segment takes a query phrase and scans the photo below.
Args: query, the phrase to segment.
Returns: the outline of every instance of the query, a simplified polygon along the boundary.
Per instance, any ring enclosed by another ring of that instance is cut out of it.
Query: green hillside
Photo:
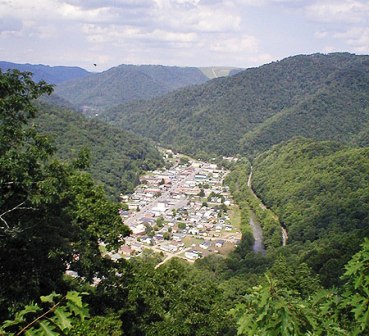
[[[183,89],[149,101],[123,105],[107,110],[102,117],[118,126],[149,137],[167,146],[172,146],[180,150],[193,154],[199,154],[203,152],[227,155],[238,153],[252,154],[264,150],[272,145],[297,135],[320,139],[350,141],[363,130],[368,119],[369,97],[369,57],[352,55],[347,53],[337,53],[328,55],[318,54],[292,57],[256,68],[246,70],[231,77],[214,79],[202,85]]]
[[[208,79],[198,68],[172,67],[156,65],[121,65],[98,74],[94,74],[86,78],[61,84],[56,87],[55,93],[73,104],[78,108],[89,113],[97,112],[102,108],[116,105],[135,100],[152,98],[169,92],[182,87],[206,82]]]
[[[267,206],[271,208],[278,216],[280,221],[286,225],[289,237],[289,245],[296,245],[303,246],[305,259],[321,277],[326,283],[341,274],[343,266],[357,250],[363,238],[369,235],[369,148],[348,148],[334,142],[318,142],[301,138],[295,138],[284,144],[278,145],[257,157],[254,162],[253,187],[255,191]]]
[[[91,161],[91,165],[89,169],[95,179],[103,183],[108,194],[116,199],[121,192],[132,191],[139,177],[143,170],[150,170],[162,164],[162,160],[160,154],[148,141],[128,132],[117,129],[103,123],[97,120],[88,119],[72,111],[45,104],[41,104],[39,113],[35,121],[38,128],[42,133],[50,134],[57,149],[57,153],[62,159],[67,159],[77,155],[80,150],[86,148],[90,151]]]

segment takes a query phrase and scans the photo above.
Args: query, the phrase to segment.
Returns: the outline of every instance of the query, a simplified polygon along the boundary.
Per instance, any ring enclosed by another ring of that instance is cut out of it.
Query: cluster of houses
[[[122,195],[122,202],[128,206],[119,211],[124,222],[130,229],[132,234],[125,238],[125,243],[112,258],[122,257],[127,258],[141,254],[144,249],[150,249],[156,252],[162,252],[165,257],[176,256],[192,261],[212,253],[222,253],[223,249],[231,249],[240,242],[241,236],[239,229],[231,225],[229,214],[229,209],[233,204],[227,187],[222,184],[227,171],[220,168],[215,164],[194,160],[180,160],[181,156],[167,150],[166,157],[170,156],[174,163],[171,169],[158,170],[141,177],[141,183],[132,195]]]

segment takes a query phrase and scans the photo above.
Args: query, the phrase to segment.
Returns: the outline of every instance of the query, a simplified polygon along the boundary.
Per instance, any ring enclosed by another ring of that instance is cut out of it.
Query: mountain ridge
[[[99,110],[108,106],[113,106],[135,100],[147,99],[162,95],[172,91],[186,86],[200,84],[205,82],[209,79],[197,68],[193,67],[172,67],[157,65],[125,65],[123,64],[105,71],[86,78],[79,79],[62,84],[56,87],[55,92],[58,95],[69,101],[79,108],[82,108],[85,112]]]
[[[185,88],[151,100],[122,105],[109,109],[101,115],[103,119],[142,135],[148,134],[155,141],[191,154],[232,155],[238,153],[252,155],[292,136],[301,135],[326,140],[340,138],[348,129],[350,136],[345,140],[350,141],[354,134],[361,132],[365,123],[369,118],[369,56],[359,56],[347,53],[297,55],[256,68],[250,68],[231,77],[218,78],[197,86]],[[275,139],[263,131],[264,123],[270,123],[269,129],[279,136]],[[318,136],[314,130],[318,119],[322,117],[323,123],[318,123],[319,128],[324,130]],[[339,126],[340,117],[346,125]],[[284,127],[289,127],[288,132],[284,135]],[[339,89],[339,95],[335,94],[335,88]],[[347,95],[354,100],[343,99]],[[262,141],[256,141],[256,137],[261,137]],[[301,117],[309,112],[309,116]]]
[[[67,81],[79,78],[85,77],[92,74],[86,70],[79,67],[73,66],[52,66],[40,64],[29,64],[31,63],[23,64],[15,63],[4,61],[0,61],[0,68],[3,72],[9,69],[17,69],[21,71],[33,72],[33,80],[38,81],[43,80],[50,84],[58,84]]]

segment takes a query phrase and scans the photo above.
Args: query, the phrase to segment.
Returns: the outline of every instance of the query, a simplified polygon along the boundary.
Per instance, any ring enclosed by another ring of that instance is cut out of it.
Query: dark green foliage
[[[231,77],[215,79],[199,86],[182,89],[159,98],[144,102],[137,102],[112,108],[100,117],[121,127],[149,137],[163,144],[191,154],[201,155],[205,152],[212,154],[233,155],[241,152],[252,155],[268,148],[272,145],[297,135],[321,139],[338,140],[348,142],[355,139],[357,133],[365,129],[369,118],[369,87],[368,56],[359,56],[344,53],[324,55],[295,56],[254,69],[249,69]]]
[[[369,333],[369,266],[369,240],[366,238],[360,251],[356,254],[353,257],[345,267],[346,271],[343,277],[346,282],[344,288],[342,307],[346,312],[350,311],[350,320],[355,322],[352,328],[352,335],[363,335]]]
[[[127,308],[123,315],[123,328],[126,335],[156,335],[167,336],[176,335],[180,336],[195,335],[234,335],[234,320],[226,313],[229,308],[222,302],[222,293],[214,277],[207,272],[197,270],[187,263],[173,258],[171,261],[163,265],[156,270],[147,263],[138,262],[134,267],[135,273],[135,281],[130,284],[130,289]]]
[[[74,336],[101,336],[105,335],[114,336],[122,336],[122,323],[119,318],[119,317],[113,314],[108,315],[100,316],[95,316],[82,322],[76,322],[72,330]]]
[[[91,162],[89,170],[95,179],[103,183],[106,191],[113,198],[117,199],[120,193],[132,192],[139,180],[139,176],[144,171],[154,169],[163,164],[161,156],[151,143],[133,134],[114,128],[96,120],[88,119],[72,111],[45,104],[41,104],[39,112],[35,121],[38,130],[43,134],[47,134],[52,138],[57,150],[58,156],[63,159],[69,159],[75,157],[82,149],[88,149],[90,153],[90,158]]]
[[[68,164],[59,162],[53,155],[53,151],[46,137],[39,134],[30,123],[36,113],[31,101],[43,93],[49,93],[51,88],[43,82],[37,84],[32,81],[29,73],[14,72],[0,73],[0,252],[0,317],[6,317],[9,310],[13,310],[43,294],[67,289],[62,277],[68,264],[89,282],[96,275],[101,277],[105,276],[108,261],[102,259],[98,247],[98,239],[105,241],[111,246],[116,246],[118,235],[122,238],[128,234],[128,228],[122,224],[118,211],[119,204],[113,203],[106,198],[102,188],[95,185],[90,175],[81,171],[86,160],[83,156]]]
[[[78,108],[93,114],[97,111],[109,106],[113,106],[134,100],[145,99],[152,98],[169,92],[182,87],[206,82],[209,79],[196,68],[185,68],[154,65],[121,65],[98,74],[94,74],[82,79],[61,84],[56,89],[56,94],[71,102]]]
[[[249,289],[249,293],[245,295],[243,303],[239,304],[234,314],[239,317],[238,335],[245,335],[322,335],[332,336],[345,335],[367,335],[369,330],[369,322],[368,318],[369,312],[368,295],[369,276],[368,272],[369,250],[369,242],[367,238],[362,245],[362,249],[347,263],[344,276],[345,284],[339,290],[322,290],[318,288],[308,296],[304,296],[298,288],[285,283],[286,278],[282,276],[281,280],[277,280],[269,275],[266,275],[266,280],[262,284]],[[286,265],[282,265],[280,272],[286,271]],[[303,271],[300,275],[300,281],[304,278]]]

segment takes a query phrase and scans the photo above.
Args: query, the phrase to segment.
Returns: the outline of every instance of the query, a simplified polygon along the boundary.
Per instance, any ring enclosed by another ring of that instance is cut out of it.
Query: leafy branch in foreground
[[[329,336],[348,335],[355,336],[368,335],[369,325],[369,239],[365,239],[361,250],[346,264],[346,272],[342,278],[347,281],[341,290],[319,290],[305,300],[298,291],[293,291],[274,279],[266,275],[266,283],[252,288],[245,298],[245,303],[239,305],[233,312],[238,318],[238,335],[266,335],[270,336],[291,335],[320,335]]]
[[[74,291],[70,291],[64,297],[54,292],[47,296],[41,296],[39,301],[46,306],[41,308],[36,302],[25,306],[24,309],[16,313],[14,319],[5,321],[0,327],[0,335],[18,336],[23,335],[31,336],[35,335],[40,336],[46,335],[50,336],[62,334],[68,335],[75,322],[80,320],[82,321],[89,316],[88,306],[82,302],[81,294]]]

